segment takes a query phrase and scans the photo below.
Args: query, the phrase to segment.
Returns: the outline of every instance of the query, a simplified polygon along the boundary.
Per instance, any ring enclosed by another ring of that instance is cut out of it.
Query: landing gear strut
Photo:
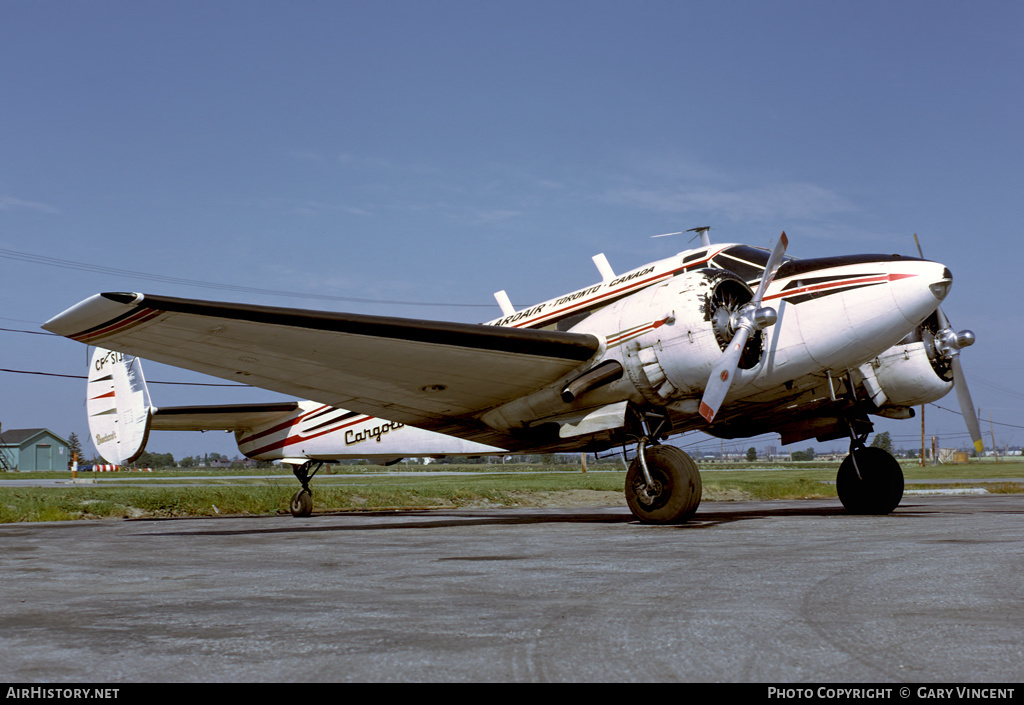
[[[309,482],[324,465],[322,461],[309,460],[301,465],[294,468],[293,473],[303,487],[292,496],[290,503],[290,511],[294,517],[307,517],[311,515],[313,504]]]
[[[894,457],[883,449],[863,445],[868,433],[856,433],[854,423],[848,423],[851,438],[850,453],[841,464],[837,476],[837,492],[842,505],[852,514],[888,515],[900,504],[904,490],[904,480],[901,467]]]

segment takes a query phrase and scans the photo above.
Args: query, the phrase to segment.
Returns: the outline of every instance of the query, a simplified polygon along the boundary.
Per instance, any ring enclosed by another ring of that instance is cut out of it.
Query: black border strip
[[[216,405],[194,406],[157,407],[153,415],[161,417],[171,417],[180,415],[203,414],[241,414],[271,412],[290,412],[299,408],[299,404],[295,401],[283,402]]]
[[[389,339],[579,361],[587,361],[600,348],[600,342],[595,336],[587,334],[434,321],[333,312],[326,312],[232,303],[212,302],[146,295],[135,307],[143,309],[200,316]],[[102,296],[124,304],[123,294],[103,294]]]

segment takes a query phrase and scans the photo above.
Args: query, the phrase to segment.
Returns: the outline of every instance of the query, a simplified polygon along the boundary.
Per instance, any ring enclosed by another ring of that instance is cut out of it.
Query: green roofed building
[[[43,428],[3,430],[0,434],[0,469],[17,470],[23,472],[40,470],[45,471],[60,471],[67,470],[71,461],[68,441]]]

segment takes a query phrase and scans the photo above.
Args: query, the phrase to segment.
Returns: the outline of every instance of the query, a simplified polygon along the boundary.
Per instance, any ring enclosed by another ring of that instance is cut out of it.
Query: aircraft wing
[[[42,328],[87,344],[94,344],[151,360],[481,442],[498,445],[509,440],[475,420],[476,413],[535,391],[553,382],[594,356],[602,344],[594,335],[572,333],[213,302],[129,293],[96,294],[47,322]]]

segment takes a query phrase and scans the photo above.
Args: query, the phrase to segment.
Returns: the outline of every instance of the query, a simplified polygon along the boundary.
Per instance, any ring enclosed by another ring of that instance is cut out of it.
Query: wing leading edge
[[[549,385],[592,358],[603,345],[597,337],[584,334],[236,304],[127,293],[105,293],[91,297],[44,323],[45,330],[88,344],[94,344],[159,362],[413,425],[495,445],[509,441],[474,419],[477,413]]]

